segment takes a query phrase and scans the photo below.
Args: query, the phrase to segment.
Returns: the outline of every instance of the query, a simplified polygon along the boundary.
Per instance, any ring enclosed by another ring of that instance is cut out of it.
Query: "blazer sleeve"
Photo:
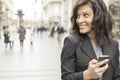
[[[119,57],[120,57],[119,54],[119,47],[118,42],[115,41],[114,44],[115,42],[115,47],[112,49],[116,49],[113,51],[115,51],[113,64],[114,66],[113,65],[114,69],[114,75],[112,80],[120,80],[120,70]]]
[[[66,37],[64,41],[64,44],[61,55],[61,71],[62,75],[61,73],[62,77],[61,75],[62,80],[83,80],[83,72],[76,72],[76,61],[75,48],[76,44],[75,39],[73,39],[70,37]]]

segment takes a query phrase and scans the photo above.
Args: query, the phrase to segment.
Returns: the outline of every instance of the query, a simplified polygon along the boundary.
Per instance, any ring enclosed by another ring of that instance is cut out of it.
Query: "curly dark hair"
[[[73,9],[73,12],[71,18],[72,28],[72,32],[75,33],[79,33],[79,29],[77,24],[76,22],[77,16],[77,12],[80,6],[87,5],[85,4],[90,4],[92,8],[94,13],[94,17],[92,25],[93,30],[95,31],[96,37],[97,42],[101,45],[110,40],[113,26],[114,24],[113,20],[109,13],[105,4],[103,0],[78,0],[75,5]]]

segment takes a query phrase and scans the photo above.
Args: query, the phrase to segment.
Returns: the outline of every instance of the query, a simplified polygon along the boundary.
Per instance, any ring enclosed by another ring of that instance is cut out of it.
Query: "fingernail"
[[[105,62],[108,62],[109,60],[110,59],[105,59]]]

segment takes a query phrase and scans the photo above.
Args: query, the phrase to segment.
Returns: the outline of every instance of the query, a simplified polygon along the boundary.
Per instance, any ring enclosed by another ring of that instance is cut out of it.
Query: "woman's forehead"
[[[78,11],[82,12],[81,11],[87,12],[92,10],[93,11],[92,7],[88,4],[84,5],[78,7]]]

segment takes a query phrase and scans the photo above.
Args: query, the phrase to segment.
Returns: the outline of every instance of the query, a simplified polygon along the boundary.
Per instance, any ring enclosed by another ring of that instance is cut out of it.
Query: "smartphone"
[[[109,55],[101,55],[100,57],[99,55],[98,62],[99,62],[106,59],[109,59]],[[106,65],[107,64],[104,64],[99,67],[102,67]]]

